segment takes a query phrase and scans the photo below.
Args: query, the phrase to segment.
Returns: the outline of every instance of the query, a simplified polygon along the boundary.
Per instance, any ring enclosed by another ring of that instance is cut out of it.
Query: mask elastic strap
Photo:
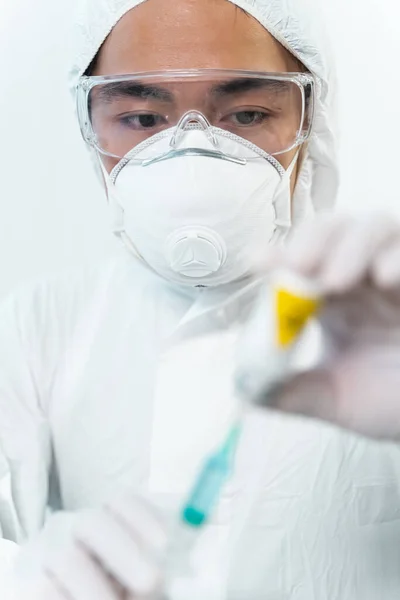
[[[108,173],[105,168],[103,163],[98,153],[96,153],[99,165],[107,190],[107,197],[112,213],[112,229],[114,234],[134,256],[138,258],[142,261],[146,262],[137,249],[125,231],[124,222],[124,211],[113,191],[113,184]]]
[[[105,168],[103,163],[98,153],[96,153],[97,158],[98,162],[104,181],[106,187],[107,195],[107,199],[112,211],[113,223],[112,222],[113,233],[117,235],[124,230],[123,217],[124,211],[113,192],[113,185],[110,178],[109,174]]]
[[[279,239],[282,235],[286,235],[292,224],[291,205],[290,182],[291,177],[297,163],[300,151],[298,150],[286,171],[279,185],[273,202],[276,216],[274,222],[276,226],[276,230],[273,240],[274,242],[277,237]]]

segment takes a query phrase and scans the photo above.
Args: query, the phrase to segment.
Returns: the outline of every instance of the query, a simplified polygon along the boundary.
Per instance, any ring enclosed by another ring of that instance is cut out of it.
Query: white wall
[[[106,204],[92,174],[86,152],[80,141],[65,83],[68,57],[66,39],[71,17],[72,0],[0,0],[0,72],[1,76],[0,111],[0,295],[12,288],[18,281],[82,262],[89,262],[107,253],[114,245],[108,226]],[[398,74],[400,50],[399,22],[400,6],[397,0],[321,0],[330,22],[337,55],[341,93],[342,145],[341,157],[343,182],[340,204],[344,207],[358,208],[378,206],[399,209],[400,195],[397,189],[400,130],[400,91]]]
[[[68,56],[66,41],[72,15],[72,0],[0,0],[0,183],[0,296],[21,280],[94,260],[106,253],[115,244],[108,223],[108,214],[100,187],[92,173],[88,156],[80,137],[73,113],[73,105],[67,90],[66,77]]]
[[[388,209],[400,213],[400,191],[398,186],[400,171],[400,79],[398,75],[400,51],[400,3],[396,0],[320,0],[329,20],[335,47],[340,95],[341,159],[342,187],[338,203],[342,209]]]

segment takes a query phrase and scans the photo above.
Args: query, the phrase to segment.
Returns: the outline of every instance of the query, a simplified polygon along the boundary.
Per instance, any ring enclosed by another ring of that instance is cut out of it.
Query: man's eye
[[[150,129],[159,126],[165,122],[165,119],[159,115],[148,113],[146,114],[127,115],[121,118],[121,122],[125,125],[133,129]]]
[[[231,118],[235,123],[237,125],[243,126],[247,126],[261,123],[269,117],[266,113],[259,111],[242,111],[233,114]]]

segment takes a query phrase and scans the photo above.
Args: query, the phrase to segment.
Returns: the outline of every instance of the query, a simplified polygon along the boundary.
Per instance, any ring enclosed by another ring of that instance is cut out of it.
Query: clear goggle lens
[[[233,134],[271,155],[284,153],[306,140],[311,130],[314,102],[314,82],[311,75],[300,73],[274,75],[239,72],[201,72],[197,71],[112,77],[82,77],[78,89],[78,106],[82,131],[86,141],[106,155],[121,159],[135,147],[156,135],[175,127],[182,122],[182,116],[188,113],[199,113],[205,117],[207,126],[228,135]]]

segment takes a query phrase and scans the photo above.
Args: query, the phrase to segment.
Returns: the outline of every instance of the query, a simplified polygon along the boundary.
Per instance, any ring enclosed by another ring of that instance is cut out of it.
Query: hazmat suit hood
[[[338,180],[336,150],[337,134],[335,120],[335,84],[333,68],[324,25],[318,6],[319,0],[227,0],[241,8],[258,21],[316,77],[317,85],[314,128],[298,178],[293,202],[292,219],[294,225],[310,212],[330,209],[335,202],[338,189]],[[80,0],[73,42],[74,59],[69,74],[70,88],[74,96],[79,77],[84,74],[109,34],[120,19],[130,10],[147,0]]]

